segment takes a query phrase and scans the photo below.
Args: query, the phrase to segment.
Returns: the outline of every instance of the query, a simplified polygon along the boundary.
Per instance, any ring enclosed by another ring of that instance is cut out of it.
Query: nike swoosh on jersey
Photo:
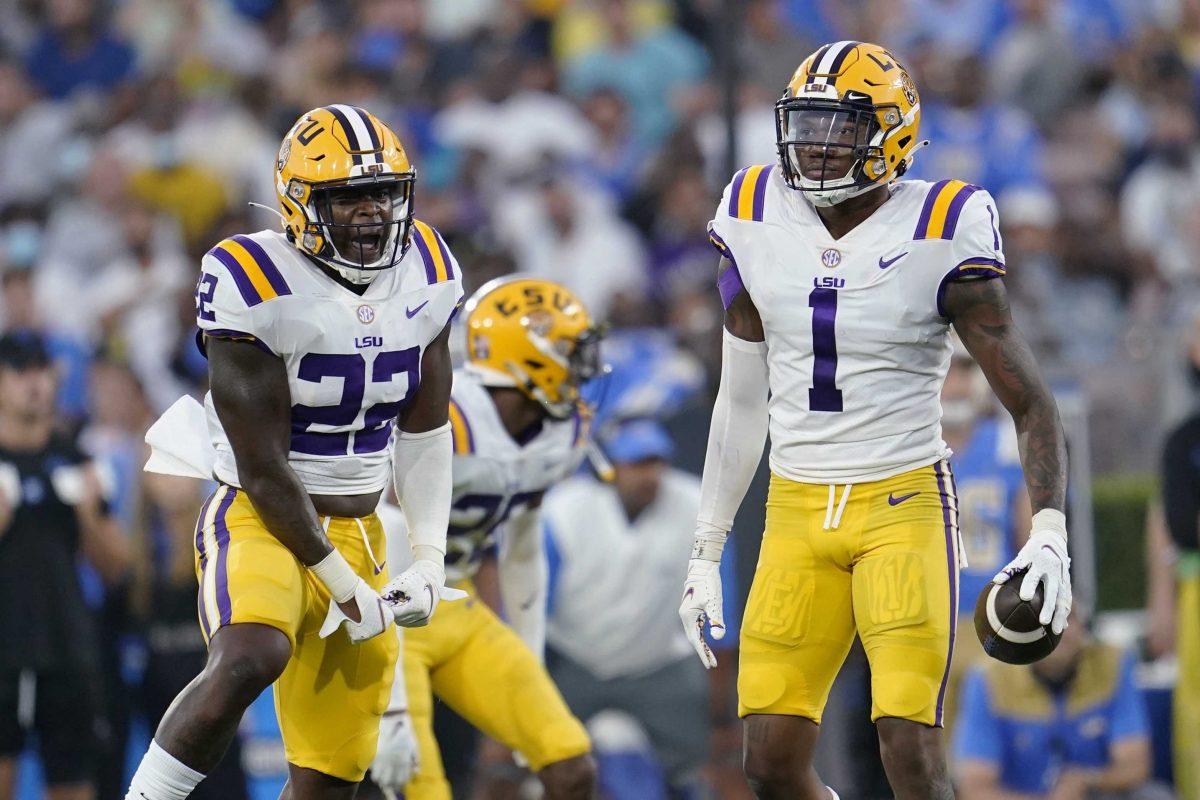
[[[886,269],[901,259],[908,255],[908,250],[890,259],[885,260],[882,256],[879,260],[878,265],[880,269]]]
[[[895,497],[889,492],[888,501],[889,505],[894,506],[898,505],[915,496],[921,493],[919,490],[908,494],[902,495],[899,497]]]
[[[406,305],[405,311],[407,319],[411,319],[418,313],[428,304],[429,300],[426,300],[420,304],[414,309],[409,309]]]

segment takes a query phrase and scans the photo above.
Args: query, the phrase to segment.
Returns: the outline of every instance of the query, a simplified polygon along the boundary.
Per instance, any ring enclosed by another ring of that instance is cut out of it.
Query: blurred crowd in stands
[[[1163,436],[1190,411],[1194,394],[1182,344],[1200,305],[1200,0],[290,0],[0,0],[0,331],[39,332],[58,368],[61,424],[104,469],[109,507],[133,546],[132,577],[122,587],[121,614],[170,616],[155,631],[167,657],[192,647],[190,532],[200,487],[142,479],[143,431],[179,395],[204,391],[206,366],[194,343],[194,283],[200,256],[225,235],[278,226],[276,217],[247,203],[275,206],[273,171],[279,139],[305,109],[338,101],[365,107],[396,129],[418,171],[416,214],[442,232],[464,267],[469,292],[491,277],[522,270],[571,285],[614,330],[613,357],[648,359],[650,379],[625,399],[640,412],[677,414],[675,463],[697,472],[719,357],[720,307],[705,229],[729,174],[727,131],[735,130],[736,168],[776,160],[772,106],[795,67],[821,42],[854,38],[887,45],[911,71],[921,93],[923,147],[912,176],[983,184],[998,200],[1015,314],[1053,383],[1081,391],[1089,408],[1092,468],[1098,473],[1151,472],[1157,467]],[[734,66],[735,119],[726,125],[721,74]]]

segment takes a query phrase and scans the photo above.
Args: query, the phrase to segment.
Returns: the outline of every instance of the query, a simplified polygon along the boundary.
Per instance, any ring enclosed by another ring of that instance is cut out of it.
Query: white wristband
[[[338,550],[335,549],[319,562],[309,567],[310,571],[317,577],[328,590],[336,603],[344,603],[353,597],[359,578]]]
[[[712,526],[701,524],[695,535],[691,558],[705,560],[719,563],[721,559],[724,545],[727,539],[726,533]]]
[[[1031,533],[1042,532],[1056,533],[1065,541],[1067,537],[1066,519],[1063,512],[1053,508],[1045,508],[1033,515],[1031,522]]]

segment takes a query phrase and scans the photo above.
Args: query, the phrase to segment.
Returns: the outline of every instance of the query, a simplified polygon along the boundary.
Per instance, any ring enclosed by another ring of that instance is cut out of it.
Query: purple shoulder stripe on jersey
[[[245,272],[234,256],[222,247],[218,245],[210,250],[208,254],[218,259],[232,276],[239,292],[248,306],[253,307],[264,301]]]
[[[949,180],[943,180],[934,184],[930,189],[925,199],[922,209],[914,234],[914,239],[925,239],[933,208],[939,195],[942,190],[949,182]]]
[[[938,287],[936,297],[936,305],[939,317],[950,318],[944,306],[945,294],[950,283],[964,279],[987,280],[1005,277],[1004,264],[998,261],[982,257],[978,259],[969,259],[962,264],[947,273],[941,280]],[[980,266],[970,266],[976,263]],[[982,266],[985,264],[993,266]]]
[[[753,197],[752,220],[762,222],[764,214],[764,206],[766,189],[769,177],[774,165],[770,165],[761,171],[757,178]]]
[[[231,600],[228,583],[228,568],[227,563],[230,544],[230,533],[226,520],[226,514],[237,494],[237,490],[229,486],[226,495],[222,500],[215,517],[216,535],[216,541],[218,549],[216,569],[216,593],[217,603],[220,615],[220,626],[229,625],[232,620]]]
[[[439,250],[441,254],[446,267],[447,276],[450,281],[455,279],[453,263],[448,247],[439,232],[435,229],[431,227],[438,245]]]
[[[414,229],[411,238],[417,247],[422,259],[426,274],[428,283],[432,285],[437,282],[437,275],[433,257],[422,235],[416,230],[414,225]],[[449,271],[449,262],[447,259],[447,267]]]
[[[249,237],[242,235],[236,235],[232,238],[244,247],[260,268],[277,295],[291,295],[291,290],[282,275],[262,246]]]
[[[727,211],[729,216],[738,217],[738,202],[741,192],[742,186],[749,168],[748,167],[739,171],[734,177],[730,191],[730,198]]]
[[[957,532],[951,520],[951,501],[957,506],[957,497],[953,485],[952,474],[948,462],[936,462],[934,467],[942,509],[945,532],[947,567],[949,586],[949,641],[945,667],[938,694],[934,725],[940,728],[943,724],[943,709],[955,643],[958,601],[957,593],[958,571],[958,562],[956,552]],[[947,486],[947,475],[950,482]]]
[[[963,207],[971,195],[980,190],[980,186],[968,184],[955,195],[948,208],[947,215],[943,230],[942,239],[952,239]]]

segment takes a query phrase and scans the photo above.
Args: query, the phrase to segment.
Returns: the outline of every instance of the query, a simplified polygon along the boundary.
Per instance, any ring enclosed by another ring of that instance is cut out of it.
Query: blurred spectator
[[[72,118],[64,104],[38,101],[34,86],[14,59],[0,57],[0,162],[12,166],[0,171],[0,210],[10,203],[43,203],[49,200],[55,186],[54,181],[47,179],[47,173],[54,174],[54,165],[47,164],[48,169],[27,169],[15,168],[32,152],[59,153],[71,130]]]
[[[987,74],[982,60],[975,54],[954,55],[952,51],[929,50],[920,61],[922,82],[919,86],[922,100],[921,137],[930,140],[931,147],[917,155],[912,176],[933,180],[956,178],[982,186],[995,196],[1014,186],[1040,185],[1043,181],[1041,137],[1022,110],[994,102],[987,94]],[[927,5],[939,5],[943,0],[925,0]]]
[[[1101,365],[1112,358],[1118,347],[1118,340],[1126,325],[1120,292],[1111,278],[1098,271],[1078,269],[1069,272],[1062,260],[1062,225],[1059,201],[1045,188],[1024,187],[1009,190],[997,198],[1007,260],[1015,267],[1008,283],[1016,319],[1027,339],[1039,354],[1039,366],[1053,378],[1079,377],[1088,367]]]
[[[990,661],[975,668],[966,679],[954,742],[954,752],[961,800],[991,800],[995,798],[1046,798],[1050,800],[1171,800],[1170,791],[1147,783],[1150,767],[1149,730],[1143,700],[1134,681],[1133,655],[1093,640],[1078,605],[1055,651],[1029,668]]]
[[[103,11],[96,0],[46,0],[46,24],[26,57],[26,69],[43,92],[54,99],[65,98],[77,89],[112,90],[133,73],[134,55],[128,44],[118,38],[108,25]]]
[[[514,254],[520,271],[558,281],[572,288],[597,319],[609,319],[621,304],[631,308],[644,301],[647,278],[644,252],[636,232],[617,216],[609,199],[593,188],[585,186],[560,171],[541,178],[532,189],[512,196],[508,202],[493,209],[498,236]]]
[[[780,95],[804,57],[816,49],[816,42],[801,35],[785,21],[785,0],[751,0],[744,4],[742,36],[738,49],[744,79],[756,85],[773,99]],[[806,25],[803,30],[812,30]]]
[[[583,101],[583,112],[595,131],[596,140],[588,152],[583,155],[581,167],[583,173],[612,193],[618,202],[625,202],[637,188],[651,151],[632,134],[627,103],[615,90],[601,86]]]
[[[624,96],[631,106],[634,131],[639,140],[650,145],[658,144],[672,129],[676,120],[675,93],[703,78],[708,65],[708,56],[700,46],[681,31],[668,24],[643,32],[637,31],[631,10],[632,0],[600,0],[607,41],[596,50],[577,57],[565,65],[565,84],[568,91],[581,98],[601,87],[609,87]]]
[[[85,416],[87,404],[87,377],[92,354],[84,341],[61,330],[53,330],[46,324],[35,300],[32,269],[17,267],[0,272],[0,318],[3,322],[3,331],[37,333],[41,338],[55,363],[58,376],[57,407],[62,416],[73,423]]]
[[[192,270],[180,247],[173,225],[141,203],[132,202],[124,209],[122,222],[128,249],[125,255],[109,263],[91,283],[88,293],[95,322],[99,323],[100,333],[114,350],[128,361],[147,387],[152,406],[160,413],[188,390],[171,373],[170,363],[180,331],[177,297],[182,293],[191,296]]]
[[[478,150],[486,155],[492,175],[490,185],[497,190],[509,181],[531,173],[546,161],[580,160],[595,148],[595,133],[577,108],[560,96],[521,85],[534,66],[514,52],[493,50],[483,53],[478,68],[479,89],[462,97],[439,114],[434,121],[435,134],[442,144],[455,148]]]
[[[1008,415],[995,416],[996,402],[984,375],[966,349],[957,340],[942,392],[942,437],[953,452],[952,466],[958,501],[958,522],[967,566],[961,570],[959,579],[958,630],[967,634],[957,636],[947,693],[946,729],[951,732],[958,713],[958,688],[966,671],[985,657],[976,636],[970,635],[976,601],[995,574],[1012,559],[1028,537],[1033,516],[1019,456],[1016,432]]]
[[[624,422],[603,445],[616,471],[612,485],[590,476],[577,476],[556,487],[546,496],[544,512],[551,575],[547,635],[547,666],[573,712],[585,723],[601,711],[616,709],[636,719],[653,745],[670,784],[678,790],[695,785],[706,759],[710,733],[706,675],[681,629],[676,609],[690,549],[699,494],[699,479],[667,466],[673,447],[664,429],[649,418]],[[602,786],[606,786],[603,753],[598,753]]]
[[[1200,275],[1195,262],[1192,232],[1200,204],[1200,154],[1197,150],[1197,123],[1194,110],[1185,104],[1166,102],[1153,107],[1150,119],[1151,127],[1147,160],[1131,174],[1121,193],[1121,226],[1126,240],[1137,256],[1149,261],[1160,278],[1177,287],[1196,282]]]
[[[884,0],[870,4],[871,15],[884,18],[875,20],[875,36],[888,39],[888,46],[894,48],[901,57],[919,45],[924,45],[955,58],[986,52],[994,44],[996,36],[1006,28],[1010,18],[1009,3],[1003,0]],[[965,77],[983,79],[981,73],[961,73]]]
[[[1179,667],[1174,703],[1175,781],[1183,800],[1200,800],[1200,533],[1200,410],[1196,410],[1167,436],[1161,463],[1162,503],[1166,524],[1176,555],[1176,591],[1174,615],[1178,621],[1175,646]],[[1187,366],[1195,391],[1200,392],[1200,316],[1196,316],[1188,342]],[[1159,596],[1159,610],[1170,599]]]
[[[126,543],[110,515],[104,489],[96,467],[71,440],[56,431],[55,378],[48,351],[36,334],[0,335],[0,620],[0,756],[0,793],[10,797],[15,773],[15,759],[30,732],[35,732],[51,798],[91,799],[99,756],[104,746],[103,698],[100,677],[100,644],[96,621],[87,606],[75,561],[85,556],[109,585],[123,581],[129,561]]]
[[[1045,130],[1051,129],[1067,107],[1076,101],[1083,78],[1083,69],[1079,59],[1090,55],[1094,58],[1097,49],[1090,38],[1088,48],[1076,48],[1066,23],[1053,13],[1060,4],[1060,0],[1017,0],[1014,24],[999,37],[990,62],[994,99],[1023,109]]]

